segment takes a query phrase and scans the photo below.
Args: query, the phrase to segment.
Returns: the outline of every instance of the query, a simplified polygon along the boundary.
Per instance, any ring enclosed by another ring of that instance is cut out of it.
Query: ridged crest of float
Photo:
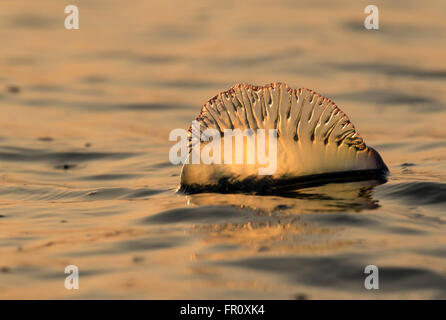
[[[202,147],[210,140],[203,134],[206,129],[217,129],[224,139],[223,133],[227,129],[253,130],[255,135],[257,129],[277,129],[277,169],[274,174],[268,177],[256,176],[257,165],[240,164],[236,165],[218,164],[211,165],[199,164],[184,164],[181,179],[181,187],[217,186],[224,181],[227,189],[231,184],[238,185],[244,181],[250,181],[251,184],[258,180],[279,181],[319,175],[347,172],[387,172],[388,169],[377,152],[366,145],[347,116],[330,100],[309,89],[292,89],[282,83],[274,83],[264,86],[255,86],[247,84],[238,84],[228,90],[218,94],[207,102],[196,119],[200,125],[200,131],[194,133],[191,126],[189,130],[189,145],[190,151],[194,142],[201,141]]]

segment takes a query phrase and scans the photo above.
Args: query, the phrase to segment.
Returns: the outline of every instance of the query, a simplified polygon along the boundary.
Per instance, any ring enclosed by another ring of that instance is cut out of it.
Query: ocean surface
[[[234,1],[120,1],[114,0],[72,1],[80,10],[80,30],[65,30],[65,3],[47,0],[25,1],[0,1],[0,298],[123,299],[345,299],[446,298],[446,25],[444,1],[375,1],[380,13],[380,30],[366,30],[363,25],[367,1]],[[331,99],[349,116],[367,144],[378,150],[391,171],[387,182],[369,181],[313,187],[273,196],[207,193],[187,195],[176,192],[179,182],[180,166],[171,165],[167,154],[174,143],[168,140],[171,129],[188,128],[207,99],[239,82],[261,85],[276,81],[286,82],[291,88],[308,87]],[[79,290],[65,290],[65,266],[77,265],[80,275]],[[365,266],[376,265],[379,269],[379,290],[365,290]]]

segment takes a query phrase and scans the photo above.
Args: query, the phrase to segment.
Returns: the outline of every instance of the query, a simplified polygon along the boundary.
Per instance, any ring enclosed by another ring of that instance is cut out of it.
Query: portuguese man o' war
[[[330,100],[309,89],[292,89],[282,83],[273,83],[265,86],[255,86],[247,84],[238,84],[227,91],[222,92],[206,102],[196,120],[189,130],[189,156],[182,168],[181,175],[180,190],[187,192],[201,192],[205,191],[226,192],[248,191],[259,192],[272,192],[286,188],[295,188],[327,183],[376,179],[385,179],[388,169],[378,152],[366,145],[347,116]],[[215,161],[192,162],[194,151],[203,158],[203,153]],[[241,144],[233,143],[235,132],[241,133]],[[272,172],[266,172],[267,167],[273,168]],[[258,151],[263,148],[266,154]]]

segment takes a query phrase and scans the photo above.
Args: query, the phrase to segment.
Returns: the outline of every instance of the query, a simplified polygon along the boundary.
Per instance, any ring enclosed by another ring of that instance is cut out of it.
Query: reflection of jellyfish
[[[181,190],[190,193],[212,191],[229,193],[243,191],[258,193],[281,193],[283,188],[288,188],[315,186],[329,182],[370,180],[385,177],[388,171],[387,167],[377,152],[365,144],[346,115],[331,101],[308,89],[291,90],[287,85],[278,83],[260,87],[241,84],[217,95],[203,106],[195,124],[190,129],[190,152],[181,174]],[[232,145],[234,136],[226,134],[233,131],[246,132],[239,137],[240,144]],[[213,162],[196,160],[211,153]],[[265,169],[275,168],[265,174]],[[271,135],[278,138],[271,140]],[[266,148],[269,152],[266,157]]]
[[[207,245],[214,247],[223,246],[234,246],[234,250],[224,250],[205,254],[207,258],[213,259],[232,258],[236,255],[241,257],[246,254],[269,252],[285,254],[290,253],[305,253],[338,250],[352,244],[352,240],[348,238],[341,238],[336,235],[340,227],[335,223],[321,226],[316,223],[307,223],[306,214],[326,214],[348,216],[348,212],[374,209],[378,206],[377,201],[373,200],[371,193],[373,187],[381,182],[374,180],[356,182],[327,184],[322,186],[298,189],[279,195],[260,195],[205,193],[187,195],[188,203],[194,205],[188,210],[200,210],[202,217],[209,213],[215,216],[223,206],[228,209],[232,207],[238,214],[222,216],[218,221],[206,223],[194,223],[192,230],[202,236]]]
[[[207,205],[228,205],[242,207],[271,212],[274,211],[284,211],[296,213],[329,212],[340,212],[349,210],[354,211],[360,211],[364,209],[373,209],[378,207],[377,201],[373,200],[371,193],[373,187],[382,183],[382,180],[366,180],[362,181],[343,183],[331,183],[318,186],[283,190],[284,191],[268,195],[237,194],[200,193],[187,195],[189,203],[202,206]]]

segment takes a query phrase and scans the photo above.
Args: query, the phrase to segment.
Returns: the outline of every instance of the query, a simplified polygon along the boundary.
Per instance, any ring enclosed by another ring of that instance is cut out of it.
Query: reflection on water
[[[333,221],[333,225],[355,221],[352,217],[332,214],[350,211],[359,212],[366,209],[374,209],[378,207],[377,201],[372,198],[372,188],[380,183],[378,181],[367,181],[344,183],[334,183],[321,186],[290,191],[286,194],[271,196],[266,196],[238,194],[219,194],[211,193],[195,194],[186,196],[189,205],[199,206],[160,213],[147,219],[151,223],[193,223],[192,231],[203,237],[207,246],[228,247],[238,248],[236,253],[231,253],[232,257],[244,257],[251,252],[271,252],[285,254],[331,251],[348,246],[351,242],[338,239],[330,240],[326,237],[336,233],[336,228],[322,227],[309,223],[302,218],[302,214],[312,214],[316,213],[329,214]],[[228,252],[221,253],[217,252],[213,254],[206,254],[206,259],[218,260],[225,257]]]
[[[445,1],[433,0],[428,5],[415,1],[377,3],[382,14],[380,30],[371,32],[362,29],[365,4],[344,0],[332,4],[325,1],[179,1],[175,0],[122,2],[97,0],[80,3],[80,30],[68,31],[63,28],[63,7],[51,0],[0,2],[0,71],[0,298],[276,298],[446,298],[445,208],[446,150],[445,41],[440,41],[446,33]],[[380,152],[391,172],[387,183],[368,181],[313,186],[269,195],[207,193],[188,195],[175,192],[179,182],[180,167],[168,163],[170,130],[188,127],[207,99],[239,82],[261,84],[282,81],[293,87],[308,87],[334,99],[355,125],[368,144]],[[380,290],[372,292],[363,289],[365,265],[376,264],[380,271]],[[80,291],[66,291],[64,268],[72,263],[80,269]]]
[[[377,201],[372,199],[372,191],[373,187],[383,183],[378,180],[368,180],[366,181],[344,183],[332,183],[321,186],[291,190],[285,190],[275,195],[266,195],[260,196],[256,195],[234,194],[197,194],[187,195],[186,197],[190,203],[201,206],[208,205],[231,205],[265,211],[286,210],[296,213],[319,212],[334,212],[354,210],[358,212],[364,209],[373,209],[378,207]]]

